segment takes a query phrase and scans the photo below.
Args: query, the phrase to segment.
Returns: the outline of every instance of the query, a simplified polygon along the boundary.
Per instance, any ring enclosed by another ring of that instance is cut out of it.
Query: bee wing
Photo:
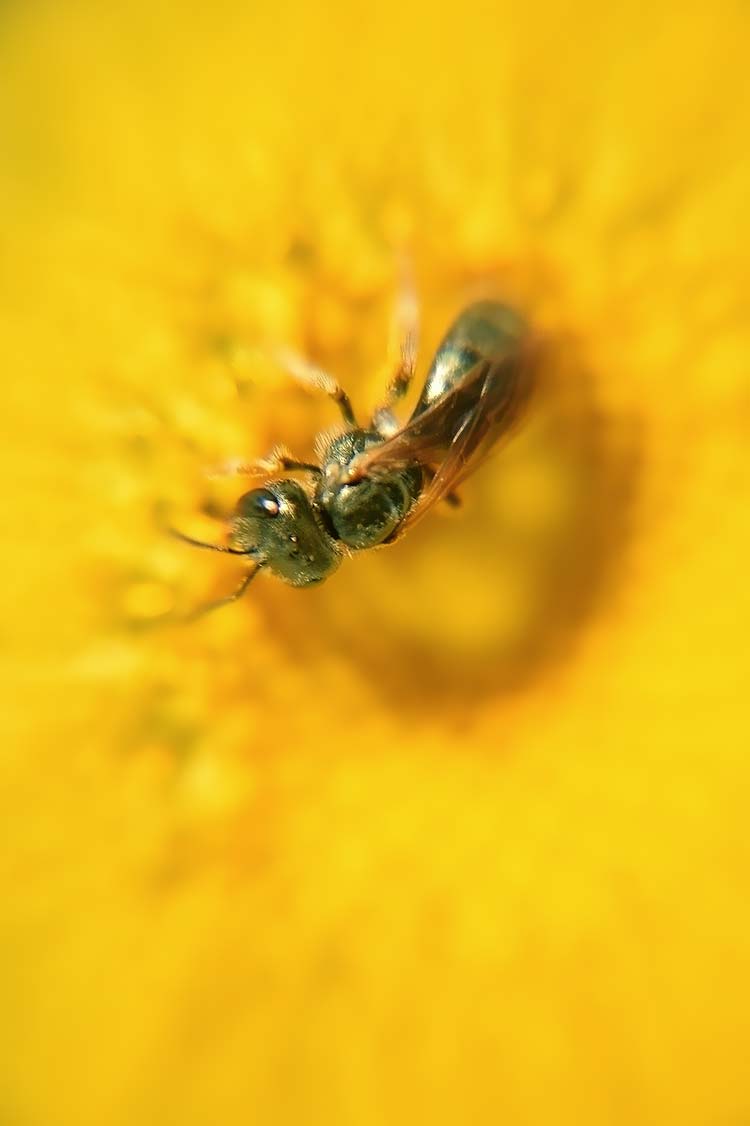
[[[410,530],[431,508],[460,486],[463,481],[475,471],[501,439],[509,434],[524,402],[523,372],[512,370],[519,363],[518,356],[505,358],[498,363],[486,362],[480,368],[481,385],[478,398],[472,410],[467,411],[455,432],[449,447],[435,473],[398,529],[398,537]]]
[[[435,473],[398,529],[396,539],[409,529],[437,503],[461,484],[481,463],[502,436],[510,431],[525,401],[530,384],[528,357],[520,352],[493,359],[481,359],[463,376],[453,388],[429,407],[411,418],[404,428],[382,445],[373,447],[357,459],[356,471],[358,477],[419,463]]]

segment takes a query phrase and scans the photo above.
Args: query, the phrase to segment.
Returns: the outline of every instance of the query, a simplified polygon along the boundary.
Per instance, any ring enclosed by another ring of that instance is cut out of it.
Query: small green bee
[[[483,300],[464,309],[447,332],[431,364],[420,398],[406,424],[400,427],[392,408],[405,394],[413,378],[416,359],[416,330],[412,327],[405,334],[399,366],[389,386],[385,404],[376,410],[368,426],[359,427],[349,397],[332,377],[287,354],[280,357],[296,378],[335,399],[348,429],[320,444],[318,465],[298,460],[280,446],[268,457],[246,465],[232,465],[229,472],[273,474],[299,470],[310,476],[308,483],[282,476],[240,496],[229,522],[228,545],[204,543],[173,530],[173,534],[191,545],[243,557],[252,564],[238,588],[226,597],[201,608],[200,613],[241,598],[256,575],[265,568],[290,585],[301,587],[322,583],[351,553],[396,542],[440,500],[458,504],[456,490],[516,421],[531,385],[529,334],[521,316],[503,304]]]

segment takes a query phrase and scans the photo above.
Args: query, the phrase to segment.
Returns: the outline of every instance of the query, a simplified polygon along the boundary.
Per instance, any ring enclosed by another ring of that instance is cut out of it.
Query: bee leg
[[[376,410],[373,416],[373,425],[386,438],[397,432],[398,426],[391,408],[406,395],[415,373],[418,346],[419,326],[419,305],[411,266],[406,256],[401,255],[399,265],[399,286],[391,316],[391,324],[389,353],[398,352],[399,359],[386,391],[385,403]]]
[[[416,335],[410,332],[403,340],[401,345],[399,362],[395,372],[387,387],[385,407],[390,408],[405,396],[411,384],[415,372],[417,351],[417,340]]]
[[[380,406],[375,411],[372,418],[372,426],[383,438],[387,439],[395,435],[400,430],[400,424],[389,406]]]
[[[293,457],[287,447],[280,445],[274,448],[268,456],[247,462],[237,459],[231,459],[210,470],[207,475],[212,478],[238,475],[243,476],[264,475],[268,476],[276,473],[297,470],[320,474],[321,470],[319,466],[312,463],[301,461]]]
[[[285,368],[294,379],[306,388],[322,392],[334,400],[338,406],[345,421],[351,428],[358,425],[349,397],[333,376],[318,368],[293,351],[286,349],[276,349],[273,357]]]
[[[462,501],[459,495],[455,492],[450,492],[441,499],[452,508],[456,508],[461,507]],[[435,475],[435,471],[426,467],[425,466],[424,471],[428,482],[432,481]]]

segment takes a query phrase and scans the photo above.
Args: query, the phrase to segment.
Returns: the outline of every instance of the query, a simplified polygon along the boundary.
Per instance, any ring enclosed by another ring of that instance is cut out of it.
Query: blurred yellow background
[[[735,1125],[750,1122],[750,900],[747,556],[750,545],[750,190],[747,4],[536,3],[264,5],[225,0],[209,5],[7,0],[0,8],[0,324],[5,512],[0,887],[0,1122],[9,1126],[117,1126],[136,1123],[389,1126],[411,1123]],[[227,457],[263,455],[277,441],[310,454],[316,432],[337,422],[334,407],[289,385],[261,348],[279,339],[335,370],[360,405],[373,406],[388,375],[388,319],[395,286],[394,245],[411,246],[422,306],[421,376],[450,318],[473,296],[496,294],[525,310],[546,353],[544,377],[522,432],[466,485],[462,513],[432,518],[390,551],[364,553],[317,590],[297,591],[261,576],[244,601],[184,629],[168,621],[238,582],[233,562],[187,549],[159,532],[161,518],[213,540],[244,482],[208,482],[204,470]]]

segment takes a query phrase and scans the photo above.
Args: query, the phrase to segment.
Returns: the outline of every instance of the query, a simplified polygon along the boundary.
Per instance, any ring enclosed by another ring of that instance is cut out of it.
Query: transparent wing
[[[380,446],[372,447],[351,466],[357,479],[416,464],[422,465],[434,474],[399,528],[396,539],[409,529],[437,503],[456,488],[475,470],[501,438],[509,433],[523,406],[530,390],[530,363],[524,349],[495,359],[483,359],[470,369],[454,387],[427,409],[412,417],[402,430]]]

